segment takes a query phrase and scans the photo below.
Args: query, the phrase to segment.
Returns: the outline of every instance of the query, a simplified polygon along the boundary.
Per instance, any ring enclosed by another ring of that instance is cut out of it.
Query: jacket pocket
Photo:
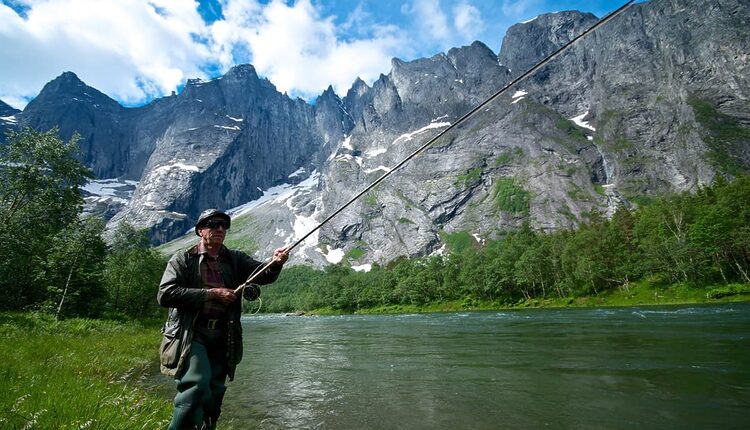
[[[160,347],[160,355],[161,365],[167,368],[175,368],[178,363],[180,355],[182,340],[182,327],[178,324],[170,325],[168,321],[163,330],[163,338]]]

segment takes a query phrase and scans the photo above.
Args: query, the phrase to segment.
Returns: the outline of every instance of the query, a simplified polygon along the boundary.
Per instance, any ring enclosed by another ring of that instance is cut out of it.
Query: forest
[[[498,233],[498,239],[480,243],[468,232],[441,233],[448,250],[441,255],[410,259],[401,256],[368,272],[357,272],[344,264],[332,265],[320,270],[307,266],[289,266],[275,283],[262,289],[263,313],[326,309],[337,313],[399,305],[425,306],[433,303],[460,302],[468,309],[481,302],[503,307],[538,298],[571,298],[594,295],[614,289],[625,290],[642,281],[658,286],[682,285],[688,288],[705,289],[709,298],[750,293],[750,177],[740,175],[730,180],[717,176],[715,182],[694,192],[654,198],[633,212],[623,207],[609,220],[594,211],[575,229],[546,233],[533,231],[527,224],[518,230]],[[63,143],[57,136],[57,131],[38,132],[28,128],[9,134],[8,144],[0,148],[0,218],[3,222],[0,238],[9,251],[0,256],[0,311],[41,311],[59,318],[78,317],[123,319],[159,316],[161,311],[154,299],[167,258],[150,246],[146,233],[123,223],[108,246],[103,239],[104,220],[94,217],[79,217],[83,201],[80,188],[93,174],[76,160],[77,137]],[[245,303],[246,311],[258,310],[257,303]]]

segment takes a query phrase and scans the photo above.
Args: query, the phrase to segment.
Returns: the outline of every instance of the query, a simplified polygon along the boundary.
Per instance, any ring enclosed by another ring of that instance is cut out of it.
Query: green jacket
[[[162,329],[163,337],[160,347],[161,372],[167,376],[176,377],[185,365],[193,339],[195,322],[207,298],[208,291],[204,289],[200,275],[200,266],[203,256],[197,252],[198,245],[175,253],[168,263],[160,283],[157,299],[160,305],[169,308],[168,317]],[[222,274],[225,287],[235,289],[243,283],[262,264],[242,252],[222,247],[222,258],[228,257],[233,270]],[[241,300],[237,299],[228,309],[229,330],[228,335],[227,361],[229,379],[233,380],[236,366],[242,358]],[[281,270],[281,266],[271,266],[253,282],[259,284],[267,284],[276,280]]]

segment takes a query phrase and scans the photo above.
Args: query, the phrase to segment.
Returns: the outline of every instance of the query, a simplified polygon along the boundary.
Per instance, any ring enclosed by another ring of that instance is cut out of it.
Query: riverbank
[[[171,416],[171,384],[165,384],[158,370],[157,353],[161,320],[120,322],[104,320],[74,319],[58,322],[48,315],[35,313],[0,313],[0,411],[0,428],[45,428],[68,429],[99,428],[116,429],[147,428],[151,429],[166,428]],[[646,284],[634,284],[626,288],[621,288],[594,296],[571,298],[534,299],[507,305],[494,302],[455,301],[419,306],[402,305],[359,310],[361,314],[473,311],[534,308],[640,306],[734,302],[750,302],[750,285],[740,284],[703,289],[683,285],[657,286]],[[329,309],[319,309],[306,314],[342,314]],[[232,428],[230,419],[224,423],[224,428]]]
[[[449,301],[424,305],[396,305],[362,309],[355,312],[357,314],[370,314],[471,311],[481,311],[538,308],[583,307],[611,307],[698,304],[711,304],[729,302],[750,302],[750,284],[733,284],[703,288],[697,288],[686,284],[656,285],[644,281],[591,296],[567,297],[534,298],[511,304],[507,304],[494,301],[464,300]],[[324,315],[340,314],[341,312],[328,308],[321,308],[307,313],[311,314]]]

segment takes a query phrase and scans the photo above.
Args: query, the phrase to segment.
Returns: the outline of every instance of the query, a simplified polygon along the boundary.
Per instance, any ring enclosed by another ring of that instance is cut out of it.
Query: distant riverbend
[[[597,428],[616,429],[745,428],[750,404],[750,303],[656,307],[541,309],[506,311],[393,315],[297,316],[265,315],[245,317],[246,351],[235,382],[231,383],[225,402],[225,415],[241,428],[310,428],[333,429],[467,428],[476,429],[519,428]]]

